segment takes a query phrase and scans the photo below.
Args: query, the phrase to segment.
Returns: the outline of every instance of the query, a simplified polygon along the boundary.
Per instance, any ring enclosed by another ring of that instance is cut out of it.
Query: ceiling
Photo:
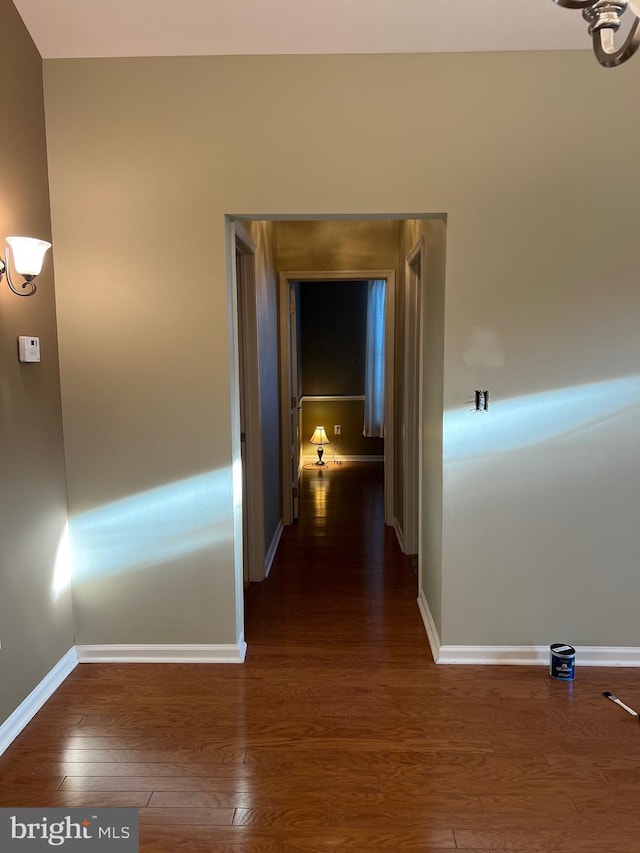
[[[127,56],[273,54],[386,53],[590,49],[591,43],[579,12],[559,7],[550,0],[13,0],[43,58]]]

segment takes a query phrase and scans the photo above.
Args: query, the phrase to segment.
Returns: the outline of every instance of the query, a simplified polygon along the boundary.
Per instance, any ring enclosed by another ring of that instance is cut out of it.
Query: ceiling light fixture
[[[553,0],[559,5],[566,8],[582,10],[583,17],[589,25],[588,32],[592,36],[594,53],[600,64],[606,67],[617,67],[631,57],[640,46],[640,0],[583,0]],[[616,34],[621,25],[621,19],[628,7],[632,13],[634,20],[623,44],[616,48],[615,41]]]
[[[46,251],[51,247],[51,243],[34,238],[26,237],[7,237],[6,241],[11,249],[15,270],[25,279],[20,290],[15,287],[11,278],[9,263],[9,249],[5,249],[5,260],[0,259],[0,281],[6,272],[7,282],[12,292],[19,296],[32,296],[36,291],[34,280],[41,271]],[[26,291],[27,286],[31,287],[30,291]]]

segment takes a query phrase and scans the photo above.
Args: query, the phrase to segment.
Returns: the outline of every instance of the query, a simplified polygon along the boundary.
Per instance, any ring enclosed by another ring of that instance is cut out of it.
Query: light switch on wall
[[[334,434],[335,435],[341,435],[341,425],[334,425],[334,430],[333,428]]]

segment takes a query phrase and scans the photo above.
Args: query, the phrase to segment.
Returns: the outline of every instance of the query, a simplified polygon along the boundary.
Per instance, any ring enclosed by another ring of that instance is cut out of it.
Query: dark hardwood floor
[[[306,470],[301,497],[301,521],[286,529],[270,578],[247,593],[247,659],[245,665],[80,665],[0,760],[0,806],[134,806],[140,809],[142,853],[312,853],[337,848],[354,851],[493,851],[497,853],[583,853],[587,851],[640,852],[640,724],[601,695],[610,689],[634,707],[640,707],[640,671],[628,669],[579,669],[572,684],[554,682],[541,667],[439,667],[433,663],[416,604],[416,580],[410,561],[399,552],[393,531],[383,526],[381,467],[349,463],[323,471]]]

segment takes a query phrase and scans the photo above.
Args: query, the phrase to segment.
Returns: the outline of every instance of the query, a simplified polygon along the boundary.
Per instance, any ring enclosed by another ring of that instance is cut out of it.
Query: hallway
[[[394,532],[384,524],[383,463],[345,463],[322,468],[307,464],[301,482],[299,521],[285,529],[270,577],[266,583],[251,585],[247,601],[246,630],[250,661],[258,664],[274,652],[297,659],[300,653],[315,659],[316,665],[349,666],[365,669],[373,682],[375,671],[401,652],[421,662],[432,661],[416,605],[417,581],[409,559],[400,552]],[[389,646],[391,636],[395,642],[392,650]]]
[[[609,688],[635,707],[640,706],[640,680],[638,670],[578,669],[574,684],[553,682],[543,667],[444,667],[433,664],[416,603],[416,580],[409,560],[400,553],[392,530],[383,526],[382,466],[349,462],[326,470],[304,470],[300,521],[286,529],[270,578],[247,591],[247,658],[244,665],[174,664],[80,664],[0,760],[0,807],[133,807],[140,810],[140,853],[316,853],[333,850],[439,853],[456,848],[472,853],[581,853],[606,850],[637,853],[640,833],[640,733],[638,722],[601,696]]]

